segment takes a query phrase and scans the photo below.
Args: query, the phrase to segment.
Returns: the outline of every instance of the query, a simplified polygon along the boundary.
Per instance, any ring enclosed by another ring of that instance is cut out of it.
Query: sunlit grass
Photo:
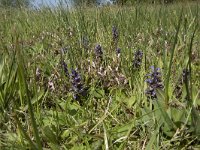
[[[199,6],[193,2],[184,4],[164,5],[143,5],[120,7],[115,6],[91,8],[81,8],[68,11],[63,8],[52,9],[46,8],[38,10],[1,10],[0,27],[0,128],[0,149],[109,149],[180,149],[199,148],[200,120],[199,112],[200,98],[199,94],[200,84],[200,59],[199,40],[200,36],[199,27]],[[156,77],[151,70],[152,66],[159,69],[160,74]],[[156,96],[146,94],[153,86]],[[117,31],[117,36],[113,38],[113,26]],[[99,43],[102,53],[94,49]],[[121,49],[120,54],[116,52],[117,47]],[[162,88],[155,87],[162,83]],[[66,67],[64,70],[63,61]],[[139,49],[142,53],[137,53]],[[149,81],[154,79],[159,81]]]

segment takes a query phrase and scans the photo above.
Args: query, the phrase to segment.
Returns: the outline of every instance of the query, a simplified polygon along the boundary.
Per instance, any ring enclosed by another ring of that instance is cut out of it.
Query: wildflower
[[[182,80],[185,84],[186,83],[189,77],[190,73],[188,69],[183,69],[182,76]]]
[[[87,89],[85,88],[84,87],[81,81],[81,77],[76,70],[72,70],[70,77],[71,75],[71,81],[72,85],[73,95],[74,99],[79,101],[81,103],[80,99],[82,98],[80,97],[85,97],[87,94]]]
[[[51,91],[55,91],[56,88],[55,88],[54,84],[58,78],[59,77],[55,74],[51,74],[51,75],[48,80],[48,87]]]
[[[143,56],[143,52],[141,50],[137,50],[134,54],[133,67],[137,69],[139,69],[141,65]]]
[[[160,78],[162,78],[160,70],[160,68],[156,68],[153,66],[151,67],[152,71],[151,73],[146,75],[149,78],[145,80],[147,82],[148,86],[148,87],[146,91],[146,95],[147,93],[148,97],[153,98],[151,99],[157,98],[156,91],[156,89],[163,89],[164,87],[162,81],[162,79]]]
[[[51,81],[49,81],[48,84],[48,88],[53,91],[55,90],[55,87],[53,82]]]
[[[117,29],[114,25],[112,29],[113,42],[116,44],[117,44],[119,36],[119,34]]]
[[[69,75],[67,64],[63,61],[61,63],[66,77],[70,76]]]
[[[177,85],[175,87],[174,92],[176,96],[176,98],[181,98],[182,93],[182,89],[183,83],[187,83],[189,76],[189,70],[187,69],[183,69],[182,74],[178,81]]]
[[[121,49],[119,48],[116,49],[116,53],[118,56],[121,52]]]
[[[36,81],[39,81],[41,77],[41,70],[38,68],[36,68]]]
[[[121,49],[120,48],[116,48],[116,54],[118,58],[120,57]]]
[[[95,49],[95,53],[96,57],[101,58],[102,58],[103,53],[101,45],[97,44],[99,45],[96,45]]]

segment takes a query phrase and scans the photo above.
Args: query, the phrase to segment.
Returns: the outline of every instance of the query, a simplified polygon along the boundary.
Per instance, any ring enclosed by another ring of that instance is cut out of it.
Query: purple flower
[[[121,49],[119,47],[118,49],[117,47],[116,52],[117,55],[121,53]]]
[[[182,94],[183,86],[184,83],[187,83],[188,79],[189,79],[190,73],[188,69],[183,69],[181,76],[179,77],[178,82],[175,87],[174,92],[176,96],[176,98],[181,98]]]
[[[61,63],[66,77],[70,76],[69,75],[67,64],[63,61]]]
[[[183,69],[182,78],[183,82],[185,82],[186,83],[189,77],[190,73],[188,69]]]
[[[119,36],[119,34],[117,29],[114,25],[112,28],[112,31],[113,41],[116,45],[117,44]]]
[[[142,63],[143,53],[141,50],[137,50],[134,54],[133,67],[137,69],[139,69]]]
[[[103,53],[101,45],[97,44],[95,48],[95,53],[96,57],[101,58],[102,58],[103,54]]]
[[[162,81],[162,76],[160,70],[160,68],[156,68],[153,66],[151,66],[151,73],[146,75],[146,77],[149,77],[145,80],[148,86],[148,87],[145,92],[148,97],[153,99],[156,98],[157,98],[156,91],[156,89],[163,89],[164,87]]]
[[[71,81],[72,85],[73,95],[74,99],[79,101],[80,105],[82,103],[81,98],[86,96],[87,94],[87,90],[82,83],[81,77],[77,71],[78,70],[72,70],[70,77],[71,75]]]

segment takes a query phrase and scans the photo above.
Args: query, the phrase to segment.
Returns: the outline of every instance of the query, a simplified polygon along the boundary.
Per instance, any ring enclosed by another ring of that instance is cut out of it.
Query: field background
[[[200,102],[200,47],[199,4],[195,2],[185,2],[166,5],[157,5],[142,4],[127,6],[81,7],[67,11],[62,5],[54,9],[47,7],[35,10],[23,9],[1,9],[0,16],[0,149],[92,149],[200,149],[200,118],[199,114]],[[155,85],[162,84],[163,88],[155,88],[156,95],[155,99],[145,93],[151,84],[147,79],[155,75],[150,75],[152,66],[159,69],[159,81],[155,81]],[[77,95],[75,85],[82,88],[86,93]],[[101,51],[96,50],[97,43],[102,47]],[[139,60],[139,68],[133,65]],[[138,49],[143,55],[137,56]],[[117,47],[121,49],[120,53],[116,51]],[[74,75],[74,69],[78,74]],[[74,100],[74,96],[79,97]]]

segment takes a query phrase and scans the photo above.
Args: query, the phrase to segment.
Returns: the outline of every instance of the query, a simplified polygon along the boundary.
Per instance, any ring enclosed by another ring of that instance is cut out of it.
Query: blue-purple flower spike
[[[182,78],[184,83],[186,83],[189,77],[190,73],[188,69],[183,69]]]
[[[96,57],[101,58],[103,57],[103,53],[101,45],[97,44],[95,47],[95,53]]]
[[[113,42],[116,44],[117,44],[119,36],[119,34],[117,29],[114,25],[112,29]]]
[[[87,91],[84,87],[82,83],[81,77],[77,71],[76,70],[72,70],[70,77],[71,75],[71,81],[72,85],[73,95],[74,99],[79,101],[81,103],[83,102],[79,100],[81,100],[81,97],[85,97],[87,95]]]
[[[66,77],[70,76],[69,75],[67,64],[63,61],[61,63]]]
[[[118,49],[117,47],[116,52],[117,55],[121,53],[121,49],[119,47]]]
[[[133,67],[137,69],[139,69],[142,63],[143,56],[143,52],[141,50],[137,50],[134,54]]]
[[[183,90],[183,86],[184,82],[185,84],[188,82],[190,75],[190,73],[188,69],[183,69],[182,73],[178,80],[178,84],[177,82],[176,86],[174,90],[175,95],[176,93],[176,97],[177,99],[181,98]]]
[[[146,92],[145,92],[148,97],[153,99],[157,98],[156,91],[156,89],[163,89],[164,87],[162,81],[162,76],[160,70],[160,68],[156,68],[153,66],[151,66],[151,73],[146,75],[148,77],[145,81],[147,82],[148,88],[146,90]]]

